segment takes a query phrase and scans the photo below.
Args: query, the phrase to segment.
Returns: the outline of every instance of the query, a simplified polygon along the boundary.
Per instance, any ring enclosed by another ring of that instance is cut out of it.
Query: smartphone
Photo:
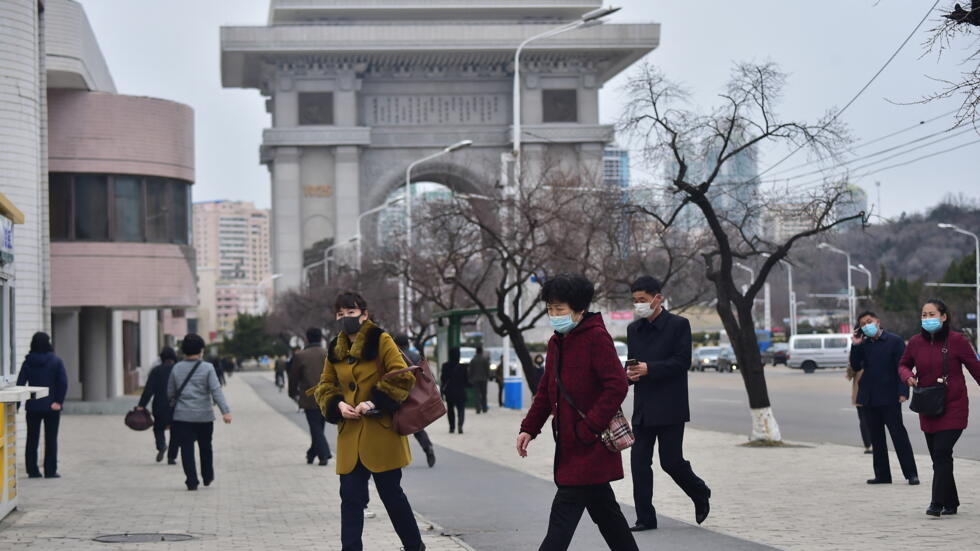
[[[627,359],[626,363],[625,364],[626,369],[628,369],[639,364],[638,360],[634,359]]]
[[[381,415],[381,411],[377,408],[373,408],[366,411],[362,414],[365,417],[371,418],[376,417],[380,417]]]

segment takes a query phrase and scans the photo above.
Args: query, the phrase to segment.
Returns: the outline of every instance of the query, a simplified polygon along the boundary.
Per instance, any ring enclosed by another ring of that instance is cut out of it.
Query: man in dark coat
[[[918,485],[919,481],[912,448],[902,417],[902,403],[908,399],[909,387],[901,381],[898,370],[899,363],[905,350],[905,343],[902,338],[883,329],[879,318],[871,310],[858,315],[858,328],[854,333],[850,357],[850,367],[856,372],[863,372],[860,378],[856,402],[863,409],[872,445],[874,478],[868,480],[868,484],[887,484],[892,482],[885,431],[886,426],[890,434],[904,475],[910,485]]]
[[[57,471],[57,439],[61,412],[67,391],[67,374],[62,360],[54,354],[50,336],[41,331],[33,335],[28,354],[18,374],[17,386],[25,386],[47,387],[50,391],[46,397],[26,400],[27,439],[25,452],[26,470],[30,478],[40,478],[42,474],[38,467],[38,451],[42,421],[44,425],[45,452],[43,465],[45,478],[61,478]]]
[[[454,347],[449,350],[449,360],[442,365],[440,384],[440,390],[447,404],[447,415],[450,433],[455,433],[457,426],[457,417],[459,434],[463,434],[463,425],[465,416],[466,388],[469,384],[466,369],[460,362],[460,347]]]
[[[475,405],[477,414],[488,411],[487,398],[487,387],[490,375],[490,362],[488,357],[484,355],[483,346],[477,346],[475,354],[468,366],[468,379],[475,389],[476,401]]]
[[[638,531],[658,528],[653,499],[653,473],[651,468],[654,445],[659,442],[660,466],[694,502],[696,522],[700,525],[706,518],[709,511],[710,488],[694,473],[690,464],[683,456],[683,440],[685,424],[690,421],[687,375],[691,364],[692,344],[691,329],[688,320],[667,311],[663,306],[662,284],[654,277],[644,276],[637,279],[631,286],[635,314],[640,318],[629,325],[627,332],[628,357],[637,363],[628,367],[627,376],[634,388],[634,410],[632,419],[636,440],[631,450],[631,466],[637,522],[631,529]]]
[[[171,410],[167,393],[167,387],[172,368],[177,362],[177,357],[173,348],[166,346],[160,352],[160,363],[153,367],[149,374],[138,404],[138,409],[144,409],[152,398],[153,431],[155,439],[157,452],[156,461],[160,463],[166,453],[168,464],[175,464],[180,445],[174,444],[172,432],[168,448],[165,434],[171,423]]]
[[[311,435],[311,444],[306,453],[306,461],[310,465],[316,457],[320,466],[327,465],[332,455],[324,432],[326,421],[315,399],[305,392],[319,383],[325,360],[328,352],[322,345],[323,337],[320,328],[309,328],[306,332],[307,345],[304,349],[295,352],[291,361],[289,377],[289,394],[304,411]]]

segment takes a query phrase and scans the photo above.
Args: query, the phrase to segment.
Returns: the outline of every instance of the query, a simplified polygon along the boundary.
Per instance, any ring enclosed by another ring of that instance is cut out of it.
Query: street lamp
[[[377,207],[368,210],[360,214],[357,221],[357,234],[351,239],[356,240],[356,269],[360,273],[362,265],[362,222],[365,217],[378,213],[395,205],[405,199],[401,196],[389,200]]]
[[[851,269],[862,272],[867,276],[868,280],[868,290],[872,289],[873,285],[873,279],[872,274],[869,269],[867,269],[863,264],[859,264],[855,266],[851,266]]]
[[[778,261],[787,269],[789,306],[790,328],[791,335],[797,335],[797,306],[796,295],[793,288],[793,279],[792,264],[782,258]],[[763,253],[762,256],[767,257],[772,256],[767,253]]]
[[[340,247],[345,246],[355,241],[356,239],[355,237],[351,237],[346,241],[332,245],[328,247],[324,250],[324,258],[323,262],[324,266],[324,282],[327,283],[329,282],[329,263],[331,259],[330,252]]]
[[[976,266],[976,318],[977,325],[976,338],[978,351],[980,351],[980,237],[976,234],[963,229],[953,224],[943,223],[939,223],[938,227],[951,230],[961,234],[968,235],[974,238],[976,246],[975,252]]]
[[[837,253],[845,256],[847,264],[846,275],[847,275],[848,311],[849,315],[847,325],[852,330],[853,328],[854,318],[856,314],[855,310],[856,308],[852,283],[851,269],[851,257],[849,253],[833,246],[825,242],[818,244],[818,248]]]
[[[406,170],[405,181],[405,193],[404,197],[405,203],[406,229],[406,255],[412,249],[412,216],[411,171],[418,165],[444,155],[449,154],[461,149],[472,146],[472,140],[463,140],[446,147],[438,152],[419,159],[409,164]],[[407,331],[410,319],[410,307],[412,300],[409,276],[409,267],[406,263],[406,272],[404,281],[405,287],[405,305],[400,303],[400,320],[403,331]]]

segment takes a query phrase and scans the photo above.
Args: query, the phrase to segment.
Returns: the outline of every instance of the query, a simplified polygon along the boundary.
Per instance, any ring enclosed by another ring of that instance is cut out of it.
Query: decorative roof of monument
[[[269,25],[300,24],[312,24],[330,21],[342,21],[346,24],[383,20],[403,21],[407,18],[422,21],[447,20],[516,20],[527,19],[550,20],[571,20],[601,6],[603,0],[270,0]]]

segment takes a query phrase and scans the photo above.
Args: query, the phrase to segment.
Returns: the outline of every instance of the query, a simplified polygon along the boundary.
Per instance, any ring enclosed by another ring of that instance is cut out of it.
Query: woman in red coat
[[[528,443],[539,434],[548,417],[552,415],[552,431],[556,444],[554,473],[558,488],[552,505],[548,533],[539,550],[564,550],[568,548],[583,511],[587,509],[610,549],[627,551],[638,550],[635,541],[610,485],[611,481],[624,478],[620,453],[609,451],[599,438],[619,409],[627,394],[628,383],[611,338],[606,330],[600,314],[586,311],[594,295],[594,285],[581,274],[563,274],[547,280],[542,287],[541,299],[545,302],[555,333],[550,340],[545,368],[530,409],[522,423],[517,441],[517,451],[521,457],[526,457]]]
[[[950,329],[948,310],[944,302],[938,299],[929,299],[922,308],[921,317],[922,332],[910,339],[899,365],[901,379],[911,386],[929,387],[938,384],[943,376],[944,354],[948,372],[944,414],[937,416],[920,415],[920,426],[924,433],[933,463],[932,499],[926,513],[935,516],[956,514],[959,503],[953,472],[953,448],[968,423],[969,404],[966,383],[962,365],[966,367],[975,380],[980,384],[980,362],[970,342],[961,334]]]

